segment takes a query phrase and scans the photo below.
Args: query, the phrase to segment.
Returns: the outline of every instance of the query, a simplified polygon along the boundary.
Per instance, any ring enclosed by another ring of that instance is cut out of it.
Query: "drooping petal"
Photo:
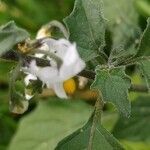
[[[79,58],[80,58],[78,53],[77,50],[76,45],[74,42],[73,44],[69,46],[67,51],[64,55],[63,60],[63,64],[67,66],[74,64]]]
[[[73,44],[69,47],[69,49],[65,55],[63,59],[63,63],[60,69],[60,77],[63,79],[68,79],[76,75],[80,72],[85,68],[85,65],[84,61],[80,58],[76,48],[76,46],[77,45]]]
[[[38,76],[36,75],[39,70],[39,68],[36,64],[36,61],[34,60],[32,60],[29,65],[29,67],[25,68],[25,72],[29,73],[35,76]]]
[[[76,45],[75,43],[71,44],[68,40],[64,39],[55,40],[53,39],[46,39],[44,40],[43,40],[49,47],[50,52],[52,52],[56,54],[56,55],[62,59],[63,63],[59,71],[59,76],[60,80],[66,80],[76,75],[82,70],[85,68],[85,64],[83,60],[80,57],[77,50]]]
[[[28,69],[30,71],[28,72],[33,74],[38,78],[45,84],[49,87],[51,87],[51,83],[52,84],[60,81],[59,80],[58,74],[59,75],[57,67],[50,67],[52,66],[48,67],[50,66],[44,67],[39,67],[37,66],[35,61],[34,60],[32,61],[31,62]]]
[[[43,67],[45,68],[40,68],[38,72],[36,74],[39,79],[49,87],[50,86],[52,86],[50,85],[56,82],[58,82],[58,71],[56,67]]]
[[[69,48],[71,44],[68,40],[62,39],[57,40],[53,39],[49,39],[51,38],[43,40],[43,43],[47,44],[49,48],[49,51],[53,53],[58,56],[58,57],[63,58],[68,50],[68,48]]]
[[[68,98],[66,94],[63,86],[63,82],[58,82],[53,85],[53,89],[57,96],[61,98],[67,99]]]

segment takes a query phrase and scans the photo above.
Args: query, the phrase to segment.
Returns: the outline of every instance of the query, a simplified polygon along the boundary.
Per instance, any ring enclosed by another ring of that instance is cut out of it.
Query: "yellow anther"
[[[64,84],[64,88],[66,93],[70,95],[74,94],[74,93],[76,90],[76,83],[74,79],[72,78],[70,79],[65,81]]]

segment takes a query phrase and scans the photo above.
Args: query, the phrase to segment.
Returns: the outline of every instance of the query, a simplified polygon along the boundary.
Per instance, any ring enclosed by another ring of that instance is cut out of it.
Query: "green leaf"
[[[105,39],[104,41],[105,35],[105,21],[103,17],[102,10],[102,1],[100,0],[76,0],[74,8],[72,12],[69,16],[64,19],[64,21],[68,28],[70,32],[70,40],[77,43],[77,46],[80,54],[82,58],[86,61],[88,61],[97,56],[98,56],[100,50],[101,51],[102,50],[105,44]]]
[[[113,135],[120,139],[134,141],[150,141],[149,126],[150,128],[150,96],[142,96],[144,97],[139,97],[137,100],[132,103],[132,113],[130,118],[128,119],[120,117],[118,121],[113,130]]]
[[[115,2],[112,2],[112,0],[103,0],[104,2],[104,14],[105,16],[108,20],[107,25],[108,23],[108,31],[110,32],[112,39],[112,49],[122,46],[124,50],[126,50],[132,48],[136,43],[136,39],[138,39],[140,35],[140,30],[138,26],[138,17],[139,17],[134,6],[134,0],[115,0]]]
[[[138,55],[150,55],[150,18],[148,18],[147,22],[147,26],[141,38],[141,39],[138,50]]]
[[[10,145],[9,150],[17,150],[15,149],[22,150],[53,150],[56,146],[58,142],[66,136],[70,134],[78,128],[82,126],[88,118],[91,112],[92,108],[88,105],[83,102],[75,100],[74,98],[74,101],[70,101],[60,100],[61,99],[51,97],[48,101],[40,101],[37,108],[27,116],[23,117],[21,121],[17,132],[12,141]]]
[[[85,150],[90,149],[97,150],[122,150],[124,149],[116,139],[98,122],[100,121],[95,122],[94,119],[94,117],[92,116],[86,125],[69,136],[65,138],[65,139],[60,142],[56,148],[56,150]],[[94,134],[93,132],[93,127],[94,125],[95,130]],[[91,147],[89,148],[89,147],[92,143],[92,149]],[[90,140],[91,138],[92,136],[92,141]]]
[[[128,117],[130,114],[131,109],[130,104],[130,103],[128,100],[128,89],[129,89],[131,85],[129,77],[125,74],[125,68],[123,67],[114,68],[110,69],[100,69],[100,67],[97,67],[96,72],[96,76],[95,80],[91,86],[91,88],[95,89],[99,91],[100,95],[102,94],[102,97],[105,102],[109,102],[113,103],[122,114]]]
[[[143,74],[145,78],[148,88],[150,89],[150,60],[146,59],[144,60],[142,60],[138,62],[138,63]]]
[[[25,30],[18,27],[16,25],[14,22],[15,21],[11,21],[6,24],[2,26],[0,26],[0,56],[4,53],[8,51],[13,48],[16,44],[21,42],[28,38],[29,36],[29,35]]]

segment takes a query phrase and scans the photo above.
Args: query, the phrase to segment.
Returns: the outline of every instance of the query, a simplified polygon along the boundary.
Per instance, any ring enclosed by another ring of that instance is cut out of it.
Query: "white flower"
[[[73,44],[69,42],[69,41],[65,39],[61,39],[57,40],[49,38],[50,39],[47,39],[43,40],[43,44],[40,49],[43,50],[47,50],[59,57],[62,61],[62,65],[58,69],[56,62],[48,56],[47,57],[48,61],[49,59],[50,61],[51,66],[43,67],[38,67],[35,60],[31,61],[30,65],[29,66],[26,70],[26,72],[32,74],[32,76],[30,76],[34,79],[37,78],[41,80],[44,83],[42,84],[46,84],[48,88],[52,88],[58,97],[63,98],[67,98],[67,96],[63,87],[63,82],[71,78],[76,75],[80,72],[85,68],[85,64],[83,60],[80,57],[77,51],[76,45],[74,42]],[[26,82],[28,83],[28,78],[26,78]],[[43,48],[48,47],[45,49]]]

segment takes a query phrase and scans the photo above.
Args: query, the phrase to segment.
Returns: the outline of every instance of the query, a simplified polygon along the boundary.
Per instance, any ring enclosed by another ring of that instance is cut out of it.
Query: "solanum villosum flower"
[[[76,75],[80,72],[85,68],[85,64],[83,60],[80,57],[78,53],[77,48],[75,43],[71,43],[67,40],[65,39],[61,39],[57,40],[50,38],[45,38],[47,39],[43,39],[42,44],[39,52],[37,49],[37,53],[34,55],[37,57],[45,57],[49,60],[50,64],[50,66],[42,67],[37,66],[36,61],[34,60],[32,60],[28,67],[25,70],[24,68],[26,74],[28,74],[25,79],[25,82],[27,86],[31,80],[36,80],[37,78],[43,82],[43,85],[46,85],[48,89],[49,88],[53,89],[57,96],[61,98],[67,98],[67,96],[63,86],[64,81],[65,81],[71,78]],[[28,95],[26,95],[26,98],[28,99],[32,98]],[[55,56],[56,57],[50,57],[51,55]],[[61,59],[61,64],[58,63]],[[59,61],[56,59],[54,58],[59,58]],[[43,54],[38,54],[41,53],[43,50]],[[49,55],[45,55],[49,53],[51,54]]]

